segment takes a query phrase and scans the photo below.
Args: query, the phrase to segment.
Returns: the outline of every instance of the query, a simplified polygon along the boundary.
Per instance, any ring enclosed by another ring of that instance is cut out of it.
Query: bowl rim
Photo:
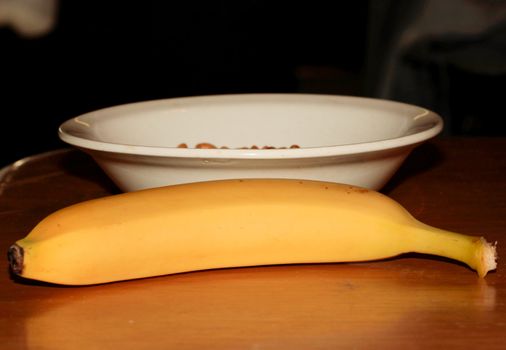
[[[384,99],[365,97],[338,95],[297,93],[253,93],[249,94],[224,94],[168,98],[121,104],[92,111],[67,120],[58,127],[58,135],[61,140],[83,150],[98,151],[131,155],[162,157],[187,158],[249,159],[286,159],[311,158],[351,155],[396,149],[410,146],[414,146],[438,135],[443,130],[443,120],[438,114],[425,108],[401,102]],[[425,129],[406,135],[374,141],[325,146],[278,149],[205,149],[170,147],[133,145],[93,140],[73,134],[69,128],[70,124],[79,124],[84,127],[86,123],[83,119],[92,115],[105,114],[122,109],[142,109],[165,104],[169,105],[174,104],[197,102],[202,103],[208,101],[249,99],[253,101],[261,99],[270,99],[274,101],[281,98],[286,99],[292,98],[299,103],[301,98],[312,99],[321,98],[341,102],[363,103],[373,105],[388,107],[418,109],[419,113],[411,117],[414,119],[424,117],[429,118],[431,122]]]

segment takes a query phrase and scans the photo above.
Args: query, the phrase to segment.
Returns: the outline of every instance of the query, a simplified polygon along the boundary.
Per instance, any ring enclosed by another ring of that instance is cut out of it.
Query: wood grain
[[[88,287],[63,287],[17,280],[8,274],[7,259],[0,262],[3,272],[0,276],[0,344],[3,349],[330,349],[342,348],[365,349],[393,349],[466,348],[501,349],[506,346],[506,279],[501,259],[498,270],[483,280],[465,266],[447,260],[418,255],[407,255],[378,262],[258,267],[204,271]],[[499,255],[506,256],[502,242],[506,240],[506,139],[449,138],[435,140],[416,149],[383,192],[397,200],[422,221],[442,228],[470,234],[481,234],[493,241],[499,241]],[[33,157],[7,170],[0,185],[0,249],[6,252],[9,245],[26,234],[38,221],[51,212],[69,204],[118,192],[91,159],[78,151],[63,150]]]

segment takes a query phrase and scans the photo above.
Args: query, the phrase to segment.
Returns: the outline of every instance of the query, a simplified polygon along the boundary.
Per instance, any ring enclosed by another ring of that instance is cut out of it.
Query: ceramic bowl
[[[67,121],[60,126],[59,135],[62,140],[88,153],[123,192],[160,186],[230,178],[288,178],[318,180],[351,184],[377,190],[385,185],[414,147],[438,134],[443,128],[442,119],[436,114],[422,107],[384,100],[344,96],[301,94],[239,94],[190,97],[158,100],[115,106],[84,114]],[[218,148],[207,149],[195,148],[200,143],[212,144]],[[188,148],[177,147],[184,143]],[[289,148],[295,144],[299,148]]]

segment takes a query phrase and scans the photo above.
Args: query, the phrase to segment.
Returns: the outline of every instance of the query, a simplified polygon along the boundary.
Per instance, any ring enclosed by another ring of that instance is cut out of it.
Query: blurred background
[[[468,136],[506,136],[506,114],[501,107],[506,97],[506,0],[435,0],[273,1],[262,0],[194,1],[0,0],[0,115],[2,122],[0,142],[0,166],[33,154],[66,146],[57,138],[57,128],[63,121],[91,110],[123,103],[162,98],[208,94],[266,92],[293,92],[353,95],[384,98],[416,104],[436,111],[446,120],[445,135]]]

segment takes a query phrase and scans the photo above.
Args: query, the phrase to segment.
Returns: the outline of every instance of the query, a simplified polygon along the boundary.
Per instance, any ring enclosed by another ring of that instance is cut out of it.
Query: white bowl
[[[127,104],[99,110],[70,119],[60,126],[59,135],[62,140],[90,154],[99,165],[124,192],[166,185],[230,178],[290,178],[318,180],[352,184],[372,189],[380,189],[391,177],[414,147],[442,131],[442,119],[434,113],[419,107],[385,100],[327,95],[292,94],[237,94],[178,98]],[[203,141],[230,149],[197,149],[191,147]],[[251,145],[277,147],[277,149],[235,149]],[[280,149],[294,144],[299,145],[296,149]],[[180,143],[185,143],[191,148],[177,148]]]

